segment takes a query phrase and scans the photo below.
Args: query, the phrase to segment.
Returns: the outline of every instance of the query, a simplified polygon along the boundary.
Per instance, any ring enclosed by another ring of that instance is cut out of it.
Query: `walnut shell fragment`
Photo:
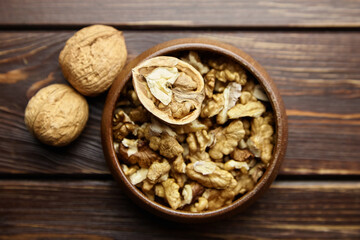
[[[25,123],[30,132],[42,142],[49,145],[56,146],[65,146],[77,138],[85,127],[88,117],[88,105],[86,99],[70,87],[63,84],[52,84],[38,91],[36,95],[31,98],[25,110]]]
[[[204,91],[204,81],[202,76],[194,67],[187,63],[174,57],[161,56],[148,59],[139,65],[132,70],[133,84],[140,101],[149,112],[164,121],[171,124],[180,125],[186,124],[195,120],[199,115],[201,110],[201,106],[205,96]]]
[[[74,88],[82,94],[88,96],[95,96],[103,92],[109,88],[122,69],[125,64],[127,56],[127,52],[124,38],[121,31],[109,26],[99,25],[94,25],[82,29],[69,39],[59,56],[59,62],[65,77]]]

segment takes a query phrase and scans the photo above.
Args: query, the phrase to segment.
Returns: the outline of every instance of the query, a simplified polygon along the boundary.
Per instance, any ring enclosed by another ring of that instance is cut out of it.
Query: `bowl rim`
[[[150,48],[139,55],[125,66],[113,83],[108,93],[104,106],[101,127],[101,136],[104,155],[111,172],[126,194],[138,205],[158,216],[171,220],[182,222],[202,222],[219,219],[224,217],[229,216],[244,210],[264,193],[275,179],[277,175],[286,152],[288,131],[287,126],[287,118],[283,102],[275,84],[269,75],[260,64],[247,54],[241,50],[231,45],[214,40],[205,38],[180,38],[161,43]],[[211,52],[229,57],[239,63],[261,84],[269,99],[274,112],[276,137],[273,152],[273,157],[269,165],[263,175],[252,190],[239,198],[229,205],[216,210],[208,211],[200,213],[195,213],[178,210],[174,210],[149,199],[135,186],[131,184],[122,169],[113,147],[112,127],[112,118],[116,103],[120,95],[121,90],[127,81],[131,80],[131,69],[141,62],[156,56],[169,55],[181,51],[191,51],[189,50]]]

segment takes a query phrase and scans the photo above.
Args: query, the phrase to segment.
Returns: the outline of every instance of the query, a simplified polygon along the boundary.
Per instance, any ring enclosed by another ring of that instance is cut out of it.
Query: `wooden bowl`
[[[109,167],[113,175],[124,191],[136,204],[158,216],[175,221],[191,223],[192,222],[202,222],[220,219],[234,214],[244,210],[266,191],[274,180],[278,172],[286,151],[287,141],[287,118],[283,102],[274,83],[268,74],[255,60],[245,53],[233,46],[212,40],[206,39],[176,39],[155,46],[145,51],[129,63],[122,71],[113,84],[108,94],[103,112],[101,128],[103,151]],[[187,51],[189,50],[207,52],[219,54],[234,60],[244,67],[263,87],[264,90],[267,94],[273,110],[275,118],[275,143],[273,151],[273,157],[264,174],[253,189],[235,201],[230,205],[217,210],[200,213],[194,213],[178,210],[174,210],[149,199],[127,179],[121,167],[113,146],[112,124],[113,112],[121,91],[127,81],[131,80],[131,70],[141,62],[152,57],[166,55],[173,55],[180,51]]]

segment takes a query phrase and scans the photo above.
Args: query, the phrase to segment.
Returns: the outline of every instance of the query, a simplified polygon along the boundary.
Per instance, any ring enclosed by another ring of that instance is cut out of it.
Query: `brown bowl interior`
[[[156,215],[172,220],[182,222],[201,222],[220,219],[234,214],[244,210],[269,188],[270,185],[274,180],[277,174],[285,154],[287,143],[287,118],[283,102],[273,81],[263,68],[253,59],[248,55],[242,51],[230,45],[207,39],[176,39],[155,46],[145,51],[129,63],[122,71],[113,84],[108,94],[103,112],[101,129],[103,150],[108,165],[113,175],[127,195],[136,203],[140,206]],[[127,81],[131,80],[131,70],[142,61],[157,56],[168,55],[172,55],[180,51],[189,51],[187,50],[201,51],[219,54],[232,59],[239,63],[260,83],[267,94],[273,109],[275,120],[275,132],[276,130],[275,144],[273,152],[273,158],[265,172],[252,191],[249,192],[235,201],[230,205],[217,210],[200,213],[192,213],[179,210],[175,210],[150,200],[129,181],[122,170],[119,162],[113,147],[112,128],[112,118],[115,106],[121,91]]]

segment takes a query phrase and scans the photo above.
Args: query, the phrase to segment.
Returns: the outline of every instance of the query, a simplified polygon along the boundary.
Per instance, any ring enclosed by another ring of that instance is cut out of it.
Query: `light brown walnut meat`
[[[257,163],[256,165],[249,170],[249,174],[253,180],[254,182],[258,182],[259,178],[261,178],[263,174],[266,167],[267,166],[263,163]]]
[[[192,183],[187,184],[183,187],[182,196],[183,197],[182,204],[181,203],[182,210],[189,211],[191,211],[191,208],[200,206],[199,205],[199,204],[194,202],[199,201],[201,202],[207,199],[201,199],[200,200],[201,196],[205,190],[204,187],[199,184],[195,182],[190,182]],[[200,207],[201,209],[202,210],[198,209],[197,210],[192,212],[197,212],[201,211],[205,209]]]
[[[153,184],[158,183],[162,176],[163,176],[169,173],[171,167],[168,161],[164,159],[163,158],[162,162],[157,161],[152,163],[149,169],[147,176],[149,182]]]
[[[218,124],[224,124],[228,119],[227,113],[229,109],[230,109],[235,106],[236,103],[240,97],[242,93],[241,90],[241,86],[239,83],[233,82],[227,85],[222,93],[214,94],[211,99],[208,99],[204,102],[203,107],[201,113],[201,117],[205,118],[207,117],[209,118],[214,116],[217,115],[216,120]]]
[[[31,98],[25,110],[25,123],[29,131],[42,142],[54,146],[65,146],[77,138],[85,127],[88,117],[88,105],[84,97],[79,94],[70,87],[63,84],[52,84],[38,91],[36,95]]]
[[[139,106],[130,110],[129,115],[130,119],[134,122],[140,123],[144,123],[150,120],[149,113],[141,106]]]
[[[214,89],[215,89],[216,76],[216,71],[213,69],[206,74],[204,78],[205,86],[205,93],[206,97],[211,98],[212,98]]]
[[[250,78],[252,79],[248,79],[245,85],[244,84],[243,90],[251,93],[251,91],[252,93],[254,89],[256,84],[255,85],[254,79]]]
[[[185,173],[186,171],[186,165],[184,159],[182,155],[180,155],[173,161],[172,166],[174,171],[178,173]]]
[[[182,192],[183,200],[181,206],[186,205],[191,203],[193,198],[192,193],[192,189],[190,185],[188,184],[186,185],[184,185]]]
[[[186,140],[189,146],[189,147],[190,152],[196,152],[198,151],[203,152],[207,149],[206,148],[210,146],[214,143],[215,139],[215,134],[212,134],[212,132],[208,133],[206,130],[202,130],[194,133],[189,133],[187,138]]]
[[[251,93],[246,91],[242,91],[242,93],[240,97],[240,103],[244,105],[250,102],[257,102],[257,100]]]
[[[199,149],[198,148],[195,135],[194,133],[190,133],[189,135],[188,133],[188,136],[186,140],[189,147],[189,149],[191,152],[195,152]]]
[[[201,212],[208,209],[208,203],[207,199],[203,197],[199,197],[198,200],[198,202],[194,203],[193,206],[190,207],[190,212],[194,212],[196,213]]]
[[[205,126],[206,125],[207,128],[205,129],[207,130],[214,127],[214,125],[211,119],[209,118],[204,118],[206,119],[201,119],[201,124],[202,122]]]
[[[184,150],[183,148],[176,139],[176,138],[171,136],[166,133],[162,133],[161,137],[151,137],[150,140],[149,146],[156,151],[159,151],[160,154],[165,157],[171,159],[176,157],[180,155]]]
[[[160,137],[162,133],[166,134],[165,133],[172,137],[176,137],[177,135],[170,127],[157,121],[153,116],[151,119],[151,124],[146,125],[144,131],[144,135],[147,140],[151,140],[149,139],[153,136],[157,136]]]
[[[139,166],[145,168],[149,168],[151,164],[155,161],[160,161],[161,159],[160,155],[159,155],[142,142],[140,140],[137,145],[137,151],[130,155],[128,154],[129,148],[124,146],[123,144],[119,144],[118,155],[122,161],[126,162],[125,163],[133,165],[134,164],[139,164]]]
[[[228,171],[231,171],[235,169],[241,170],[242,173],[246,174],[248,172],[249,168],[248,164],[246,162],[242,162],[233,160],[230,160],[225,163],[223,168]]]
[[[245,138],[247,139],[251,134],[250,125],[251,127],[249,120],[245,119],[242,120],[245,131],[245,135],[244,139]]]
[[[247,92],[251,93],[251,94],[255,99],[260,100],[265,102],[269,102],[269,99],[262,86],[258,84],[255,84],[254,81],[250,81],[244,86],[244,90]]]
[[[246,91],[242,91],[242,93],[240,97],[240,103],[228,111],[228,115],[230,119],[234,119],[242,117],[257,117],[262,115],[265,111],[266,110],[264,105],[253,96],[250,92]]]
[[[271,159],[273,146],[272,142],[273,138],[272,136],[274,132],[272,125],[268,124],[273,121],[271,116],[263,117],[254,118],[251,123],[251,137],[246,141],[250,151],[257,157],[260,157],[262,161],[267,164]]]
[[[202,62],[197,52],[191,51],[190,51],[188,55],[186,57],[182,58],[182,60],[188,63],[194,67],[196,69],[203,75],[204,75],[209,71],[209,67]]]
[[[134,154],[138,152],[138,146],[139,140],[137,139],[130,139],[124,138],[121,142],[121,144],[119,145],[126,147],[127,149],[127,156],[129,157]]]
[[[215,144],[210,148],[209,153],[212,159],[222,159],[224,155],[227,155],[231,153],[235,148],[238,144],[239,141],[244,137],[245,133],[243,126],[243,124],[240,120],[236,120],[232,122],[228,125],[228,126],[222,129],[216,134],[215,139]]]
[[[241,92],[241,86],[239,83],[233,82],[231,84],[230,82],[224,90],[223,92],[224,104],[224,105],[221,111],[217,116],[216,120],[218,124],[224,124],[228,119],[228,115],[227,117],[228,110],[235,106],[236,103],[240,97],[242,93]]]
[[[160,142],[161,142],[161,138],[156,136],[152,136],[151,138],[150,136],[149,146],[152,150],[157,151],[159,150]]]
[[[239,194],[243,194],[250,191],[254,188],[255,184],[254,182],[249,175],[242,174],[237,177],[237,178],[233,180],[229,186],[225,189],[221,190],[212,189],[208,189],[204,192],[202,196],[206,198],[208,201],[208,210],[214,210],[223,207],[232,203],[235,196]]]
[[[141,186],[142,191],[148,193],[152,194],[153,192],[153,188],[155,184],[151,183],[148,179],[146,179],[143,181],[142,188]]]
[[[186,134],[194,132],[205,129],[206,131],[209,127],[209,126],[202,122],[201,122],[197,119],[189,123],[184,125],[180,125],[174,126],[172,127],[174,128],[176,133],[179,134]]]
[[[255,102],[248,102],[248,103],[244,105],[242,104],[237,104],[227,112],[228,117],[231,119],[237,119],[243,117],[258,117],[262,115],[265,111],[266,109],[264,105],[259,101]]]
[[[250,191],[255,187],[255,183],[250,175],[243,174],[241,175],[240,175],[236,178],[237,182],[237,183],[234,189],[233,190],[236,196],[238,194],[243,194]]]
[[[205,152],[197,152],[189,154],[185,158],[193,163],[197,162],[198,161],[212,161],[209,155],[209,153],[208,153],[204,151]]]
[[[153,189],[149,190],[151,191],[147,191],[143,190],[143,192],[147,198],[151,200],[151,201],[155,201],[155,193]],[[143,184],[144,187],[145,183],[145,181]]]
[[[241,66],[233,61],[221,58],[217,58],[219,59],[210,59],[208,62],[209,66],[215,69],[216,71],[216,79],[223,82],[234,82],[234,81],[242,85],[246,85],[247,77],[245,71]]]
[[[182,173],[178,173],[172,170],[171,172],[171,176],[175,179],[177,184],[178,184],[180,188],[184,187],[184,186],[188,179],[187,175]]]
[[[194,202],[202,195],[205,190],[205,188],[200,184],[196,182],[191,182],[190,184],[192,191],[192,195],[193,197],[192,202]]]
[[[146,178],[148,170],[149,169],[142,168],[138,170],[134,173],[129,176],[130,182],[134,185],[136,185],[143,182]]]
[[[167,134],[163,134],[161,140],[159,148],[159,153],[165,157],[170,158],[170,159],[176,157],[182,153],[184,149],[182,147],[175,138]]]
[[[137,165],[133,165],[129,167],[125,164],[121,164],[121,166],[123,170],[125,175],[127,176],[131,175],[136,172],[139,168],[139,166]]]
[[[101,25],[94,25],[82,29],[69,39],[59,56],[59,62],[65,77],[74,88],[84,95],[89,96],[95,96],[103,92],[108,89],[116,77],[118,76],[124,65],[127,57],[127,52],[124,38],[121,31],[119,31],[112,27]]]
[[[157,184],[156,183],[155,188],[154,192],[155,190],[155,195],[159,197],[164,198],[165,196],[165,190],[163,186],[161,185],[163,184]]]
[[[225,88],[227,85],[227,83],[222,82],[218,80],[215,81],[214,92],[221,93],[225,90]]]
[[[217,166],[214,162],[201,160],[196,162],[195,162],[193,166],[193,170],[198,173],[201,173],[203,175],[209,175],[215,172]]]
[[[224,190],[220,191],[222,190],[208,189],[210,190],[209,195],[208,206],[208,210],[215,210],[223,207],[230,204],[232,201],[234,197],[234,195],[233,191]]]
[[[130,118],[122,109],[118,109],[115,113],[113,119],[113,136],[115,141],[121,141],[131,133],[133,133],[137,127],[135,124]]]
[[[218,209],[224,206],[231,204],[234,198],[237,194],[235,190],[236,187],[238,183],[235,179],[232,179],[231,183],[229,184],[227,188],[222,190],[212,189],[208,189],[203,193],[202,197],[206,198],[208,202],[208,210],[213,210]]]
[[[223,189],[227,187],[231,182],[233,180],[234,180],[233,176],[228,172],[217,167],[215,163],[208,161],[203,161],[201,162],[206,162],[209,166],[207,166],[209,170],[213,169],[213,171],[202,170],[196,169],[196,163],[198,162],[188,164],[186,168],[186,172],[189,178],[197,182],[206,187],[212,188]],[[203,174],[206,173],[205,175]]]
[[[179,125],[189,123],[197,118],[200,114],[201,106],[205,96],[204,91],[204,80],[200,73],[193,67],[189,64],[174,57],[160,56],[145,61],[133,69],[133,84],[140,101],[148,111],[167,123]]]
[[[198,200],[199,197],[201,196],[205,189],[204,188],[204,187],[199,184],[195,182],[191,182],[190,184],[186,184],[183,188],[182,197],[183,195],[183,200],[182,204],[183,206],[186,205],[193,203]]]
[[[151,136],[150,135],[148,131],[149,131],[149,127],[150,123],[146,123],[148,122],[144,123],[138,128],[134,131],[134,135],[137,136],[138,139],[145,139],[149,140]],[[149,139],[145,138],[148,137],[149,137]]]
[[[212,98],[205,101],[204,101],[200,116],[203,118],[210,118],[218,114],[223,110],[225,103],[225,99],[223,94],[221,93],[219,94],[214,94]]]
[[[189,115],[193,111],[196,109],[196,104],[195,106],[194,102],[188,101],[182,101],[180,98],[179,101],[173,102],[172,101],[169,105],[169,109],[171,110],[171,117],[175,119],[181,119]]]
[[[177,134],[176,136],[176,140],[181,144],[183,144],[186,139],[186,135],[184,134]]]
[[[230,155],[232,159],[233,159],[237,161],[243,162],[244,161],[248,162],[249,161],[255,156],[248,150],[247,149],[243,150],[236,148]]]
[[[135,106],[140,106],[141,104],[140,100],[139,100],[137,95],[135,91],[133,90],[129,90],[128,92],[127,90],[127,95],[128,97]]]
[[[177,78],[172,87],[174,88],[178,88],[184,91],[193,91],[197,89],[198,85],[196,81],[195,81],[189,76],[183,72],[180,72]]]
[[[181,206],[182,202],[181,196],[179,192],[179,186],[175,181],[174,179],[170,178],[163,182],[162,181],[162,185],[164,188],[164,194],[165,198],[172,209],[177,209]]]
[[[190,153],[188,144],[184,143],[182,143],[181,146],[182,146],[184,150],[182,154],[182,155],[184,158],[188,156],[189,154]]]

